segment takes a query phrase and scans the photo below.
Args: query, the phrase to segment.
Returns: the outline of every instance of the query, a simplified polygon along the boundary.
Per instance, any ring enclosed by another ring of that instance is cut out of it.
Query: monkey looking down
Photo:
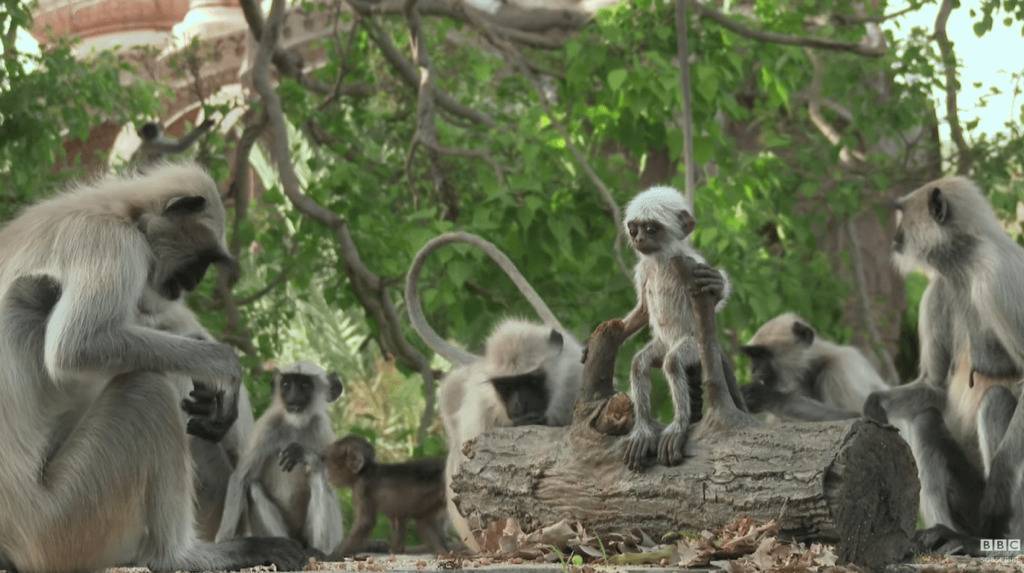
[[[766,411],[784,418],[812,421],[844,419],[858,417],[868,396],[875,391],[884,390],[889,387],[880,377],[865,357],[854,347],[835,344],[818,336],[809,324],[794,313],[785,313],[767,321],[741,350],[751,359],[752,382],[742,388],[746,404],[751,412]]]
[[[221,541],[231,539],[247,528],[243,516],[248,516],[248,527],[254,534],[293,538],[325,554],[331,553],[341,541],[343,533],[342,518],[339,505],[328,485],[319,453],[335,439],[326,406],[339,398],[343,391],[342,380],[315,364],[303,361],[282,368],[274,374],[272,403],[256,423],[245,452],[231,477],[227,490],[224,512],[216,538]],[[303,461],[302,471],[294,471],[298,458]]]
[[[378,512],[389,518],[391,525],[390,551],[397,554],[404,550],[406,520],[413,519],[420,537],[436,555],[447,552],[441,525],[445,509],[444,458],[427,458],[392,464],[377,463],[373,446],[364,438],[352,434],[331,444],[323,453],[329,482],[336,488],[351,488],[355,514],[355,523],[350,533],[336,553],[335,558],[357,553],[363,549],[376,521]]]
[[[292,541],[280,539],[242,539],[223,544],[201,543],[195,531],[194,489],[185,418],[179,403],[194,379],[205,381],[224,393],[230,412],[236,403],[242,368],[231,346],[152,328],[139,319],[142,298],[171,301],[198,285],[210,264],[231,264],[224,245],[224,210],[215,182],[197,166],[185,164],[158,166],[144,176],[103,178],[56,195],[25,209],[0,230],[0,436],[19,437],[2,441],[4,462],[0,473],[0,554],[18,572],[98,570],[117,565],[140,565],[156,570],[223,570],[270,563],[293,569],[305,560],[305,552]]]
[[[429,241],[415,256],[407,274],[406,299],[410,320],[415,330],[429,347],[455,366],[442,380],[439,395],[439,408],[448,443],[448,455],[445,474],[449,518],[464,544],[472,551],[480,551],[468,521],[459,513],[454,494],[450,489],[452,477],[458,470],[464,457],[461,445],[494,428],[525,424],[565,425],[569,423],[582,381],[582,346],[564,328],[544,302],[507,256],[493,244],[476,235],[461,232],[443,234]],[[542,319],[544,324],[518,319],[503,319],[486,339],[482,357],[457,347],[440,337],[424,317],[417,287],[422,268],[428,256],[441,247],[452,243],[466,243],[480,249],[504,271]]]

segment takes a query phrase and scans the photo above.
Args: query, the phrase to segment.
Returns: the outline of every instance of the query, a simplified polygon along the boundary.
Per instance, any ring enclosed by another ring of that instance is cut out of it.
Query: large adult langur
[[[257,421],[247,448],[230,480],[217,540],[224,541],[235,537],[247,527],[242,518],[248,516],[248,527],[253,534],[289,537],[329,555],[341,541],[343,533],[340,507],[328,482],[320,453],[335,440],[326,406],[338,398],[343,390],[340,379],[313,363],[303,361],[283,368],[275,373],[273,399],[270,407]],[[305,462],[300,470],[295,470],[295,457],[301,454]],[[289,448],[299,451],[289,453]]]
[[[957,176],[929,182],[896,202],[898,226],[894,242],[895,260],[903,271],[921,270],[931,279],[921,303],[919,330],[921,357],[919,377],[912,383],[870,396],[865,406],[866,415],[897,425],[914,452],[922,485],[921,506],[928,530],[921,537],[929,546],[959,542],[968,552],[977,552],[977,538],[1024,538],[1024,501],[1020,481],[1024,465],[1024,410],[1015,406],[1024,364],[1024,252],[1005,232],[986,198],[971,181]]]
[[[230,478],[252,431],[254,420],[249,395],[244,385],[239,385],[238,407],[227,412],[223,392],[201,381],[193,381],[193,386],[182,402],[183,409],[191,417],[188,421],[189,445],[194,467],[196,498],[196,522],[199,539],[214,541],[223,512],[224,500]],[[170,300],[162,298],[153,291],[147,291],[139,307],[139,322],[145,326],[202,340],[213,341],[212,337],[182,300]],[[187,384],[181,389],[188,390]]]
[[[783,313],[762,325],[742,350],[751,360],[752,382],[742,388],[747,407],[753,412],[768,412],[781,418],[814,421],[854,418],[860,416],[866,399],[873,392],[889,388],[861,352],[856,347],[836,344],[819,336],[807,322],[793,313]]]
[[[184,416],[178,403],[194,379],[206,381],[225,392],[228,412],[235,404],[242,367],[230,346],[149,328],[138,321],[139,303],[148,290],[172,301],[198,285],[210,264],[228,261],[223,242],[224,212],[215,183],[199,168],[188,165],[167,165],[135,178],[108,178],[66,192],[30,207],[0,230],[0,321],[0,432],[4,461],[0,466],[0,551],[17,571],[82,571],[118,565],[143,565],[155,570],[231,569],[272,562],[283,568],[301,566],[305,551],[288,539],[244,539],[225,544],[199,542],[194,528],[193,483]]]
[[[480,550],[469,523],[459,512],[451,485],[452,477],[458,470],[464,458],[462,445],[492,428],[526,424],[565,425],[569,423],[582,380],[582,346],[564,328],[541,298],[506,255],[493,244],[476,235],[460,232],[443,234],[431,240],[416,254],[407,276],[405,295],[411,323],[416,331],[429,347],[456,367],[445,376],[440,389],[440,411],[448,442],[448,455],[445,475],[449,518],[464,544],[473,551]],[[458,348],[441,338],[425,319],[418,293],[419,276],[427,257],[440,247],[455,243],[465,243],[480,249],[506,273],[542,319],[544,324],[515,319],[502,320],[487,338],[482,356]]]
[[[640,257],[635,269],[636,307],[623,319],[626,335],[632,335],[646,325],[650,326],[653,339],[633,357],[630,374],[631,397],[635,407],[635,423],[626,441],[625,462],[630,469],[641,469],[648,455],[656,451],[658,461],[665,466],[682,462],[689,422],[695,417],[691,402],[691,393],[699,395],[701,388],[701,367],[696,336],[697,320],[691,305],[692,290],[708,293],[717,299],[716,312],[723,308],[730,293],[730,284],[725,273],[704,264],[704,258],[691,244],[689,238],[696,225],[692,207],[687,199],[675,188],[655,186],[636,195],[627,205],[623,222],[633,247]],[[658,434],[650,408],[651,368],[660,365],[668,382],[674,409],[672,422]],[[688,256],[703,264],[694,273],[695,284],[685,284],[670,263],[675,256]],[[728,361],[722,356],[722,365],[730,392],[738,408],[746,409]]]

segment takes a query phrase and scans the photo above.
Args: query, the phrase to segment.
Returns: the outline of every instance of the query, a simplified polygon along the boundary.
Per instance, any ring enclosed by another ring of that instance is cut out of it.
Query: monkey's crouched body
[[[391,525],[390,551],[394,554],[404,550],[406,520],[413,519],[419,536],[435,554],[447,552],[442,526],[445,507],[444,457],[426,458],[401,463],[385,464],[376,462],[374,447],[364,438],[352,435],[337,441],[326,449],[324,456],[329,481],[335,487],[351,488],[356,520],[351,532],[337,552],[335,557],[350,555],[364,549],[379,513],[389,517]]]

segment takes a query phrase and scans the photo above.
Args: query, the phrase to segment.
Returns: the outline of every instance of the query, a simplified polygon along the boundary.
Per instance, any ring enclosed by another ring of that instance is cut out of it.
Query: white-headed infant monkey
[[[640,470],[646,457],[657,447],[658,462],[664,465],[675,465],[682,462],[688,427],[691,420],[691,381],[698,397],[700,390],[700,359],[696,334],[697,324],[690,298],[695,294],[707,294],[717,299],[716,312],[722,309],[730,292],[730,284],[725,273],[704,264],[704,260],[688,240],[696,224],[691,204],[680,192],[670,187],[656,186],[640,193],[630,201],[626,208],[624,222],[631,244],[640,258],[635,268],[636,306],[623,320],[627,335],[632,335],[646,325],[650,326],[653,339],[633,357],[630,373],[631,396],[635,409],[635,423],[626,443],[625,462],[630,469]],[[650,408],[651,370],[660,364],[668,382],[674,408],[673,421],[657,435]],[[694,284],[685,284],[671,264],[672,259],[680,255],[690,257],[703,264],[694,271]],[[728,362],[723,359],[723,365],[734,399],[739,407],[743,408]]]

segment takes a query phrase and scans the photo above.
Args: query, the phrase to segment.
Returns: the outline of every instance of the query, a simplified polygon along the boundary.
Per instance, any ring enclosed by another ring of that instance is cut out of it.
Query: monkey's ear
[[[327,375],[328,387],[328,393],[327,398],[328,402],[332,402],[338,399],[343,394],[344,388],[342,381],[337,373],[332,372]]]
[[[794,321],[792,328],[793,334],[798,341],[808,346],[813,343],[815,336],[814,330],[808,325],[799,321]]]
[[[206,199],[202,196],[178,196],[169,200],[165,206],[163,211],[165,215],[184,215],[197,213],[202,211],[206,205]]]
[[[551,329],[548,340],[549,346],[556,351],[561,352],[564,347],[564,338],[562,334],[555,329]]]
[[[756,345],[745,345],[741,347],[741,351],[752,359],[771,359],[771,352],[767,347]]]
[[[929,212],[934,220],[940,224],[944,224],[948,218],[949,212],[948,202],[943,195],[940,189],[936,187],[932,189],[929,198]]]
[[[679,223],[681,229],[688,235],[694,230],[696,223],[694,216],[688,210],[684,209],[679,211],[677,216]]]

